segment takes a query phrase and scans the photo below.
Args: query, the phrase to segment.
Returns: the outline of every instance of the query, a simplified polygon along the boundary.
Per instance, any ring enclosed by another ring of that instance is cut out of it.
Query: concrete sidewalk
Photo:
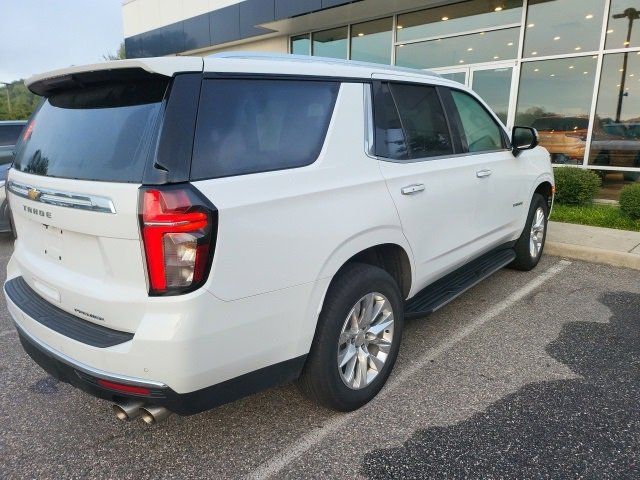
[[[555,222],[549,222],[545,250],[547,254],[565,257],[592,262],[625,267],[640,270],[640,232],[635,232],[565,223]]]

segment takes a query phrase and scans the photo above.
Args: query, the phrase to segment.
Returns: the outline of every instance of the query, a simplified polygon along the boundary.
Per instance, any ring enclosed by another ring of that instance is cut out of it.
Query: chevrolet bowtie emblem
[[[41,194],[42,193],[38,190],[34,188],[30,188],[27,193],[28,198],[34,201],[37,201],[39,198]]]

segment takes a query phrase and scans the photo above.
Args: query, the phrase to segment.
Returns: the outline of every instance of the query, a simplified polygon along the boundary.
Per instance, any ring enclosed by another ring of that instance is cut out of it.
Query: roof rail
[[[433,77],[440,77],[440,75],[432,71],[387,65],[368,62],[332,58],[315,56],[288,54],[257,52],[230,51],[212,54],[207,56],[207,58],[220,58],[243,59],[299,62],[302,63],[318,63],[375,69],[395,72],[416,74]]]

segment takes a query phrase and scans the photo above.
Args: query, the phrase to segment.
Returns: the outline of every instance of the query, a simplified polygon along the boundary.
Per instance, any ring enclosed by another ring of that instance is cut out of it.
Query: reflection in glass
[[[310,41],[310,34],[306,34],[302,35],[291,37],[291,53],[298,55],[310,55],[311,44]]]
[[[604,4],[603,0],[530,0],[528,9],[525,33],[524,57],[542,56],[598,50],[602,27]]]
[[[640,19],[640,2],[637,0],[611,0],[610,14],[607,29],[606,43],[605,47],[609,49],[631,47],[635,47],[640,45],[640,24],[636,22]]]
[[[468,64],[516,58],[517,48],[519,32],[518,28],[507,29],[422,42],[407,44],[400,44],[396,49],[396,65],[421,69]]]
[[[354,60],[386,64],[391,64],[392,22],[392,17],[388,18],[352,25],[351,30],[351,59]]]
[[[347,33],[348,29],[346,26],[313,33],[313,46],[312,55],[332,58],[347,59]]]
[[[500,119],[506,126],[508,111],[511,85],[512,75],[512,67],[503,68],[484,70],[477,70],[473,72],[472,89],[481,96],[483,100],[487,103]]]
[[[522,0],[474,0],[441,7],[427,9],[398,16],[397,29],[397,41],[403,41],[447,35],[481,29],[517,23],[521,23],[522,7]]]
[[[466,71],[461,71],[459,72],[439,73],[441,77],[445,78],[446,79],[452,80],[461,84],[466,85],[466,75],[467,77]]]
[[[607,55],[604,56],[601,79],[599,88],[589,161],[590,165],[624,167],[640,167],[640,56],[633,52]]]
[[[551,153],[552,162],[562,164],[582,164],[584,157],[597,60],[590,56],[587,57],[529,62],[522,64],[515,124],[523,126],[532,126],[538,130],[541,144]]]

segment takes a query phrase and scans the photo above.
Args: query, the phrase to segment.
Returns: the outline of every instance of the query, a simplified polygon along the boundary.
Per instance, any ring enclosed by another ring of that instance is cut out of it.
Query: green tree
[[[102,56],[105,61],[116,60],[127,59],[126,55],[125,44],[126,43],[122,42],[119,47],[116,53],[115,54],[110,52],[105,55]]]
[[[39,97],[30,92],[24,84],[24,80],[18,80],[6,85],[0,85],[0,120],[18,120],[27,119],[38,105]]]

